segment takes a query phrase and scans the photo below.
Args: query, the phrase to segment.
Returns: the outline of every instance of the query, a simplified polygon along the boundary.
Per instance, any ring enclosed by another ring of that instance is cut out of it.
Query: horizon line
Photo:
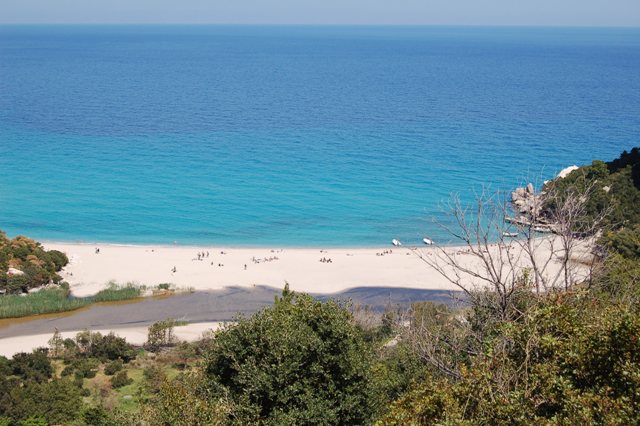
[[[420,27],[447,27],[470,28],[575,28],[622,29],[640,29],[640,24],[636,25],[613,25],[601,24],[587,25],[565,24],[446,24],[424,23],[409,24],[391,23],[218,23],[214,22],[210,23],[176,22],[103,22],[99,23],[93,22],[0,22],[0,26],[248,26],[253,26],[272,27],[279,26],[302,27]]]

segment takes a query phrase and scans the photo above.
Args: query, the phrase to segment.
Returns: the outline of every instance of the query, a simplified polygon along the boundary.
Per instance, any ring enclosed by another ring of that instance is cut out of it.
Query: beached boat
[[[434,243],[435,242],[431,239],[427,237],[423,238],[423,240],[424,244],[429,245],[433,245]]]
[[[505,237],[510,238],[514,238],[518,236],[519,234],[516,232],[502,232],[502,236]]]
[[[392,245],[397,246],[401,246],[402,244],[399,240],[395,239],[392,240]]]
[[[540,233],[549,233],[553,231],[549,228],[537,226],[533,228],[534,231]]]

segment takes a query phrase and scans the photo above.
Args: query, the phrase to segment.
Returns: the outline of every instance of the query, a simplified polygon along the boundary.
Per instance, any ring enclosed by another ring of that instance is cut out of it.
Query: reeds
[[[67,288],[62,287],[45,289],[25,295],[10,295],[0,296],[0,319],[22,317],[26,316],[69,311],[81,308],[97,302],[112,302],[132,299],[140,297],[144,288],[131,284],[121,286],[114,283],[110,283],[109,287],[93,296],[79,298],[71,296]]]

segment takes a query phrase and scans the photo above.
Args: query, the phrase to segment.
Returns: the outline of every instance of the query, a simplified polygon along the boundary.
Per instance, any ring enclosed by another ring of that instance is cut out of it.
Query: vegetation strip
[[[108,288],[101,291],[93,296],[78,298],[71,296],[67,286],[63,286],[52,288],[48,288],[35,292],[24,295],[7,295],[0,297],[0,319],[22,317],[26,316],[69,311],[75,310],[99,302],[113,302],[133,299],[141,296],[143,288],[138,286],[130,285],[119,286],[112,283]]]

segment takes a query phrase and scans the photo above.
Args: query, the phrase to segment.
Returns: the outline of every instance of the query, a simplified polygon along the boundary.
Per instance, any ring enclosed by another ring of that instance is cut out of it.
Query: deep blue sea
[[[568,165],[589,163],[594,157],[607,160],[640,143],[640,29],[407,27],[187,26],[0,26],[0,230],[43,239],[115,242],[283,246],[373,246],[387,244],[392,237],[415,243],[426,234],[438,240],[445,237],[431,219],[447,220],[440,209],[451,193],[461,193],[466,201],[484,185],[505,190],[532,178],[547,179]]]

